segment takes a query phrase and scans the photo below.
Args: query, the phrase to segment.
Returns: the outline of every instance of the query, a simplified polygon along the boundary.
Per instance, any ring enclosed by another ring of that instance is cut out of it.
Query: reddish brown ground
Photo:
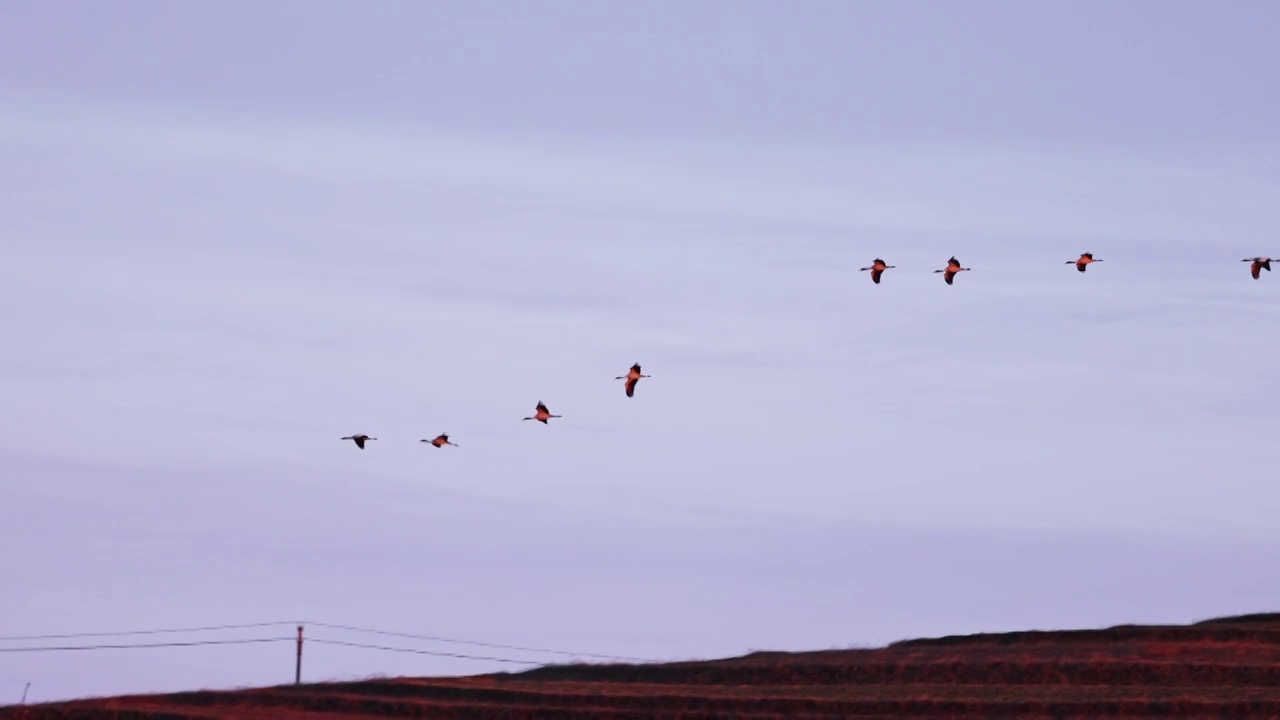
[[[167,720],[217,718],[324,720],[400,717],[482,720],[639,720],[646,717],[679,720],[798,718],[1079,718],[1148,717],[1280,719],[1280,613],[1219,619],[1188,626],[1122,626],[1101,630],[1008,633],[903,641],[881,649],[788,653],[764,652],[727,660],[647,665],[582,665],[550,666],[522,673],[446,679],[401,679],[108,698],[0,709],[0,719]]]

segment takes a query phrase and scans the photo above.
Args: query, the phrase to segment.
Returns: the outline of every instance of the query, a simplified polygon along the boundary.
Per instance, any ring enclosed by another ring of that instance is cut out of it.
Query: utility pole
[[[298,624],[297,629],[296,662],[295,673],[295,685],[300,685],[303,644],[303,626]]]
[[[28,681],[25,686],[21,701],[20,702],[21,705],[25,705],[25,700],[31,683]]]

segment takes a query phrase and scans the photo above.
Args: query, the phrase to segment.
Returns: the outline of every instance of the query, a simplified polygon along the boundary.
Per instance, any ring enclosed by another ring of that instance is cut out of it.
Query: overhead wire
[[[421,634],[400,632],[311,620],[280,620],[266,622],[100,632],[0,636],[0,642],[73,639],[78,638],[133,636],[245,629],[287,625],[310,626],[410,639],[495,648],[527,652],[555,654],[576,657],[652,662],[652,659],[597,653],[495,643]],[[21,652],[180,647],[273,642],[297,640],[293,637],[267,638],[106,645],[54,646],[37,646],[13,648],[0,647],[0,652]],[[540,664],[538,662],[433,651],[389,647],[307,637],[303,641],[450,657],[530,664]]]
[[[226,645],[253,644],[296,641],[295,637],[278,637],[274,638],[262,638],[155,643],[109,644],[66,646],[32,646],[0,648],[1,653],[59,651],[111,650]],[[481,656],[406,648],[401,648],[318,638],[307,638],[304,642],[386,651],[506,663],[529,665],[540,665],[540,661],[526,660],[488,656]]]
[[[405,648],[400,648],[360,643],[356,643],[318,638],[309,638],[307,642],[377,650],[437,656],[475,660],[479,660],[528,665],[541,665],[542,661],[519,660],[515,659],[486,656],[480,656]]]
[[[298,621],[274,621],[269,622],[223,625],[180,628],[174,628],[104,632],[9,636],[0,636],[0,641],[38,640],[53,639],[68,639],[84,637],[103,637],[157,634],[255,628],[282,625],[296,625]]]
[[[651,662],[652,659],[554,649],[502,644],[458,639],[427,635],[382,630],[312,621],[300,621],[301,624],[327,628],[414,639],[507,649],[528,652],[548,653],[579,657],[592,657],[604,659],[632,660],[642,662]]]
[[[0,647],[0,653],[24,652],[93,650],[174,647],[182,647],[216,645],[228,645],[290,641],[297,640],[292,637],[278,637],[274,638],[259,638],[228,640],[189,641],[183,642],[153,643],[122,644],[112,645],[50,646]]]

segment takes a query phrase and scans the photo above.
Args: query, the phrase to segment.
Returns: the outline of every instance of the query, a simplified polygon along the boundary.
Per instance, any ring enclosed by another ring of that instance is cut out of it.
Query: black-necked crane
[[[970,271],[972,268],[962,267],[956,257],[952,256],[948,262],[948,266],[944,269],[934,271],[934,273],[944,273],[944,280],[948,285],[952,285],[956,274],[961,271]]]
[[[446,444],[449,445],[457,446],[457,444],[450,441],[448,434],[442,433],[433,439],[422,439],[420,442],[430,443],[434,447],[439,448]]]
[[[362,434],[358,434],[341,438],[343,440],[353,440],[357,447],[364,450],[366,441],[371,440],[377,440],[377,438]]]
[[[1077,270],[1082,273],[1086,272],[1087,265],[1094,262],[1099,262],[1103,260],[1099,259],[1095,259],[1092,253],[1084,252],[1077,260],[1067,261],[1063,264],[1075,264]]]
[[[652,376],[641,374],[641,364],[635,363],[630,369],[627,375],[622,376],[618,376],[614,379],[625,379],[625,393],[627,397],[633,397],[635,388],[640,378],[646,378]]]
[[[548,425],[548,418],[558,418],[562,416],[558,415],[554,415],[550,414],[548,409],[544,403],[539,401],[536,406],[536,414],[533,416],[522,418],[522,420],[536,420]]]
[[[871,271],[871,280],[876,284],[880,284],[882,274],[885,269],[895,268],[895,266],[885,264],[885,261],[877,257],[871,266],[860,268],[860,271]]]
[[[1270,272],[1271,270],[1270,264],[1272,259],[1268,257],[1245,258],[1242,262],[1251,262],[1250,271],[1253,279],[1259,279],[1260,275],[1260,270],[1264,269]]]

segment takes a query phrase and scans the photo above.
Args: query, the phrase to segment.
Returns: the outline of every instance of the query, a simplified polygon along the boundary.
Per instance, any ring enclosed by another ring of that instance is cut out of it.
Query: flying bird
[[[1272,258],[1257,257],[1253,258],[1246,258],[1242,262],[1251,262],[1250,272],[1254,280],[1259,279],[1260,275],[1260,270],[1264,269],[1270,272],[1271,270],[1270,263]]]
[[[944,273],[944,280],[948,285],[952,285],[956,274],[961,271],[967,271],[971,270],[970,268],[962,267],[956,257],[952,256],[949,260],[947,268],[940,270],[935,270],[934,273]]]
[[[550,414],[548,408],[540,400],[536,407],[536,414],[533,416],[522,418],[522,420],[536,420],[548,425],[548,418],[558,418],[562,416],[558,415],[554,415]]]
[[[1081,255],[1079,259],[1072,261],[1067,261],[1063,264],[1075,264],[1077,270],[1082,273],[1086,272],[1086,268],[1089,263],[1103,261],[1100,259],[1095,259],[1092,253],[1085,252]]]
[[[437,448],[441,447],[446,444],[456,446],[458,444],[449,441],[447,434],[442,433],[432,440],[424,439],[420,440],[420,442],[426,442]]]
[[[881,276],[884,270],[890,268],[894,268],[897,266],[886,265],[882,259],[876,258],[871,266],[860,268],[860,271],[871,271],[871,279],[876,284],[881,283]]]
[[[641,375],[641,365],[638,363],[634,363],[629,372],[626,376],[618,376],[614,379],[625,379],[625,393],[627,397],[633,397],[635,388],[640,378],[651,377],[650,375]]]
[[[364,434],[359,434],[357,435],[349,436],[341,438],[343,440],[353,440],[360,449],[365,449],[365,442],[368,440],[377,440],[377,439]]]

